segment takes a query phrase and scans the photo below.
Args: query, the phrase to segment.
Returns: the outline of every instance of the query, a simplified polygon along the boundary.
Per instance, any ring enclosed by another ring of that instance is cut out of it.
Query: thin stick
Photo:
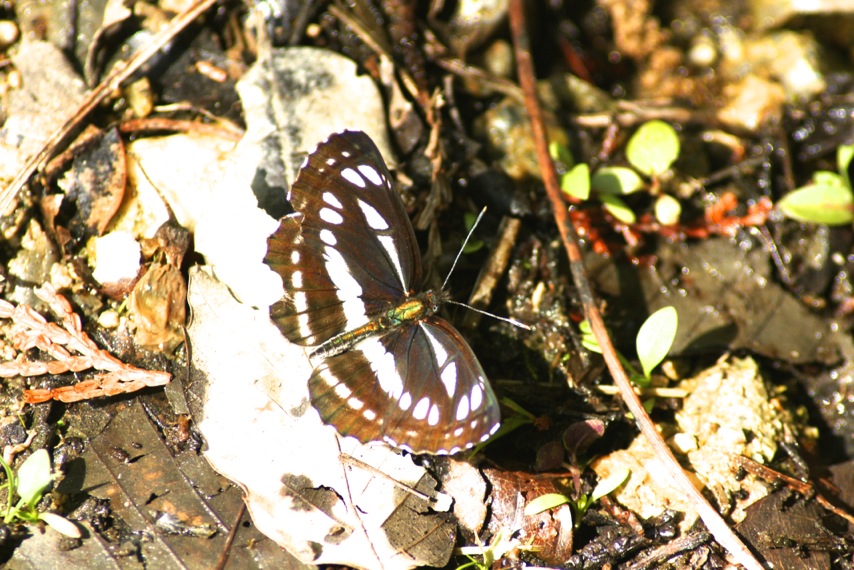
[[[127,79],[176,36],[184,28],[215,4],[217,0],[199,0],[184,12],[171,20],[169,24],[156,34],[148,44],[129,58],[125,64],[116,66],[112,71],[96,88],[91,91],[80,105],[59,128],[46,139],[40,150],[28,159],[8,187],[0,190],[0,215],[6,214],[12,202],[34,172],[43,169],[45,164],[55,152],[56,147],[60,146],[71,134],[90,112],[119,87]]]
[[[511,0],[509,12],[511,31],[515,48],[519,81],[525,94],[526,108],[530,119],[540,167],[547,193],[552,204],[555,219],[568,255],[573,279],[579,293],[586,317],[601,348],[607,365],[626,405],[636,419],[640,429],[655,451],[658,458],[669,467],[670,482],[688,496],[709,530],[720,544],[729,551],[738,563],[751,570],[762,570],[762,566],[714,508],[709,504],[691,482],[656,429],[637,396],[619,360],[593,296],[592,290],[582,261],[578,238],[569,218],[567,205],[562,200],[555,171],[548,152],[548,145],[541,110],[537,100],[535,74],[525,27],[524,4],[522,0]]]

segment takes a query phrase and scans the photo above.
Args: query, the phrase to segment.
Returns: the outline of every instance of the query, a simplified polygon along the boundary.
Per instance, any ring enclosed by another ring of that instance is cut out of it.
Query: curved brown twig
[[[568,209],[562,198],[554,168],[548,152],[548,145],[541,110],[537,100],[535,74],[525,27],[524,4],[522,0],[511,0],[509,13],[520,84],[525,95],[525,104],[530,119],[540,167],[546,190],[553,207],[554,217],[567,252],[574,283],[578,290],[585,315],[602,350],[607,366],[629,410],[635,417],[640,430],[650,443],[659,459],[666,465],[673,484],[689,498],[717,542],[727,549],[738,563],[751,570],[762,570],[762,566],[715,509],[692,483],[675,458],[643,407],[633,388],[610,339],[601,314],[598,310],[582,260],[578,237],[569,217]]]

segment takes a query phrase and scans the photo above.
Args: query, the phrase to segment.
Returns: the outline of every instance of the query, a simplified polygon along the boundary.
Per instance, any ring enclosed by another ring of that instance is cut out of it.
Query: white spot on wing
[[[368,322],[365,312],[365,307],[360,297],[364,291],[351,274],[344,259],[339,251],[332,247],[324,247],[324,259],[325,267],[333,284],[337,289],[336,294],[343,304],[348,330],[352,330],[361,326]]]
[[[322,229],[319,234],[320,239],[328,246],[333,246],[337,245],[337,240],[334,234],[330,230]]]
[[[438,424],[439,420],[439,411],[438,406],[434,404],[430,407],[430,411],[427,418],[428,425],[434,426]]]
[[[383,179],[375,169],[371,165],[363,164],[358,166],[359,172],[366,178],[375,185],[379,186],[383,185]]]
[[[365,409],[362,413],[363,417],[370,421],[375,421],[377,417],[376,413],[372,410],[368,409]]]
[[[361,410],[364,406],[364,402],[363,402],[357,398],[353,397],[352,397],[347,400],[347,405],[352,408],[356,410]]]
[[[323,201],[329,205],[334,207],[338,209],[343,209],[342,203],[332,193],[328,192],[323,192],[322,197]]]
[[[480,385],[477,384],[472,387],[471,396],[471,409],[476,410],[480,407],[483,402],[483,390]]]
[[[456,414],[456,421],[462,421],[466,419],[469,413],[469,400],[467,396],[463,396],[459,402],[457,407]]]
[[[386,251],[394,266],[403,289],[404,290],[408,290],[408,284],[406,276],[404,276],[395,245],[394,240],[391,236],[378,236],[379,242]]]
[[[304,313],[308,310],[308,306],[307,297],[306,293],[302,291],[297,291],[293,293],[293,302],[297,313]]]
[[[292,264],[297,265],[300,261],[300,254],[298,250],[296,249],[292,249],[290,259]]]
[[[303,285],[303,280],[302,271],[294,271],[291,275],[291,287],[295,289],[300,289]]]
[[[334,210],[327,208],[321,208],[319,212],[320,218],[328,223],[335,225],[339,225],[343,222],[343,218],[340,213]]]
[[[330,157],[331,158],[327,158],[326,163],[327,165],[331,166],[335,165],[337,161],[334,158]]]
[[[352,395],[352,391],[345,385],[340,383],[335,386],[334,391],[342,400],[348,399]]]
[[[303,337],[307,337],[311,336],[312,332],[309,326],[309,317],[307,313],[302,313],[297,316],[297,323],[299,332]]]
[[[393,354],[387,351],[378,338],[369,338],[358,343],[355,349],[360,350],[376,375],[377,381],[382,389],[390,399],[401,402],[407,398],[411,404],[411,395],[403,393],[403,381],[397,370]]]
[[[434,335],[426,327],[422,329],[429,340],[437,362],[440,367],[444,367],[446,362],[448,361],[448,354],[444,347]],[[451,391],[449,395],[453,395],[453,391]]]
[[[440,375],[441,380],[445,387],[449,397],[452,398],[454,394],[457,383],[457,367],[455,362],[452,362],[443,369]]]
[[[398,407],[404,411],[408,410],[412,403],[412,399],[409,392],[404,392],[398,401]]]
[[[424,420],[427,416],[430,406],[430,402],[429,398],[425,397],[417,403],[412,412],[412,417],[417,420]]]
[[[366,184],[365,180],[361,174],[351,168],[346,168],[341,171],[342,177],[346,180],[352,184],[357,186],[360,188],[365,188]]]
[[[330,371],[327,369],[322,369],[319,374],[321,378],[327,386],[331,386],[330,387],[338,385],[338,379],[331,375]]]
[[[388,230],[389,226],[387,222],[374,207],[367,203],[358,199],[357,203],[364,215],[370,227],[375,230],[380,231]]]

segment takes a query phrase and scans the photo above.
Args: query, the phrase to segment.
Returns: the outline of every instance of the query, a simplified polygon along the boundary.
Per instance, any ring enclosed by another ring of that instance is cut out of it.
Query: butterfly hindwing
[[[452,453],[488,438],[499,426],[499,416],[497,400],[474,354],[459,333],[445,320],[433,317],[412,326],[398,328],[384,336],[369,338],[355,345],[351,350],[327,359],[317,367],[309,383],[312,403],[326,423],[334,425],[342,435],[351,435],[363,441],[382,440],[417,452]]]

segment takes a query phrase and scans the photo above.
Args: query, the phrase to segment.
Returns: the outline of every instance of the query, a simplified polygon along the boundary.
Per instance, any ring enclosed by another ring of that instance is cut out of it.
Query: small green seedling
[[[501,528],[496,533],[491,543],[487,546],[469,547],[463,547],[455,550],[455,553],[461,554],[467,557],[471,561],[456,568],[456,570],[462,570],[473,567],[479,570],[491,570],[494,562],[504,556],[513,549],[518,548],[525,550],[529,549],[521,546],[517,540],[505,540]],[[480,556],[482,561],[475,559],[474,556]]]
[[[626,149],[626,158],[633,167],[646,176],[655,179],[668,171],[679,156],[680,146],[678,135],[671,125],[659,120],[654,120],[642,124],[629,140]]]
[[[647,387],[650,383],[652,370],[661,363],[668,353],[673,344],[678,326],[678,315],[675,308],[671,306],[667,306],[660,309],[648,317],[641,326],[636,337],[636,349],[643,373],[638,372],[625,357],[618,353],[620,359],[633,383],[642,387]],[[601,349],[587,321],[583,321],[579,326],[582,346],[593,352],[601,353]]]
[[[590,495],[583,495],[575,502],[565,495],[557,493],[549,493],[536,497],[525,506],[523,513],[527,516],[533,515],[568,504],[570,505],[573,513],[574,526],[577,528],[589,508],[600,499],[616,490],[629,478],[631,472],[627,467],[616,471],[608,477],[600,481]]]
[[[818,171],[814,173],[812,183],[797,189],[783,197],[777,204],[778,209],[789,218],[804,222],[829,225],[845,225],[854,222],[854,194],[848,172],[854,153],[854,144],[837,147],[837,164],[838,172]]]
[[[660,309],[648,317],[639,329],[636,339],[636,349],[645,379],[650,379],[652,370],[662,362],[667,355],[674,341],[678,326],[678,315],[676,309],[672,306],[667,306]]]
[[[56,513],[40,512],[36,508],[44,493],[57,477],[51,470],[49,454],[45,449],[40,449],[30,455],[19,468],[16,473],[0,456],[0,462],[6,474],[6,481],[0,488],[6,487],[8,492],[6,508],[4,514],[4,523],[9,524],[17,521],[25,523],[35,524],[39,522],[44,522],[59,532],[70,537],[77,538],[81,537],[80,529],[72,522]],[[16,495],[19,500],[13,505]]]
[[[591,175],[589,166],[583,163],[575,164],[569,149],[556,143],[550,145],[550,154],[561,165],[563,172],[560,182],[562,191],[574,199],[587,200],[592,190],[605,209],[620,222],[630,224],[636,222],[636,215],[626,203],[622,197],[640,191],[645,191],[657,196],[654,211],[658,221],[666,225],[676,224],[681,214],[681,204],[674,197],[660,193],[661,177],[670,169],[680,153],[680,144],[678,135],[673,127],[663,121],[653,120],[641,125],[627,143],[626,157],[631,167],[617,166],[603,166]],[[641,174],[651,180],[651,184],[645,181]]]

